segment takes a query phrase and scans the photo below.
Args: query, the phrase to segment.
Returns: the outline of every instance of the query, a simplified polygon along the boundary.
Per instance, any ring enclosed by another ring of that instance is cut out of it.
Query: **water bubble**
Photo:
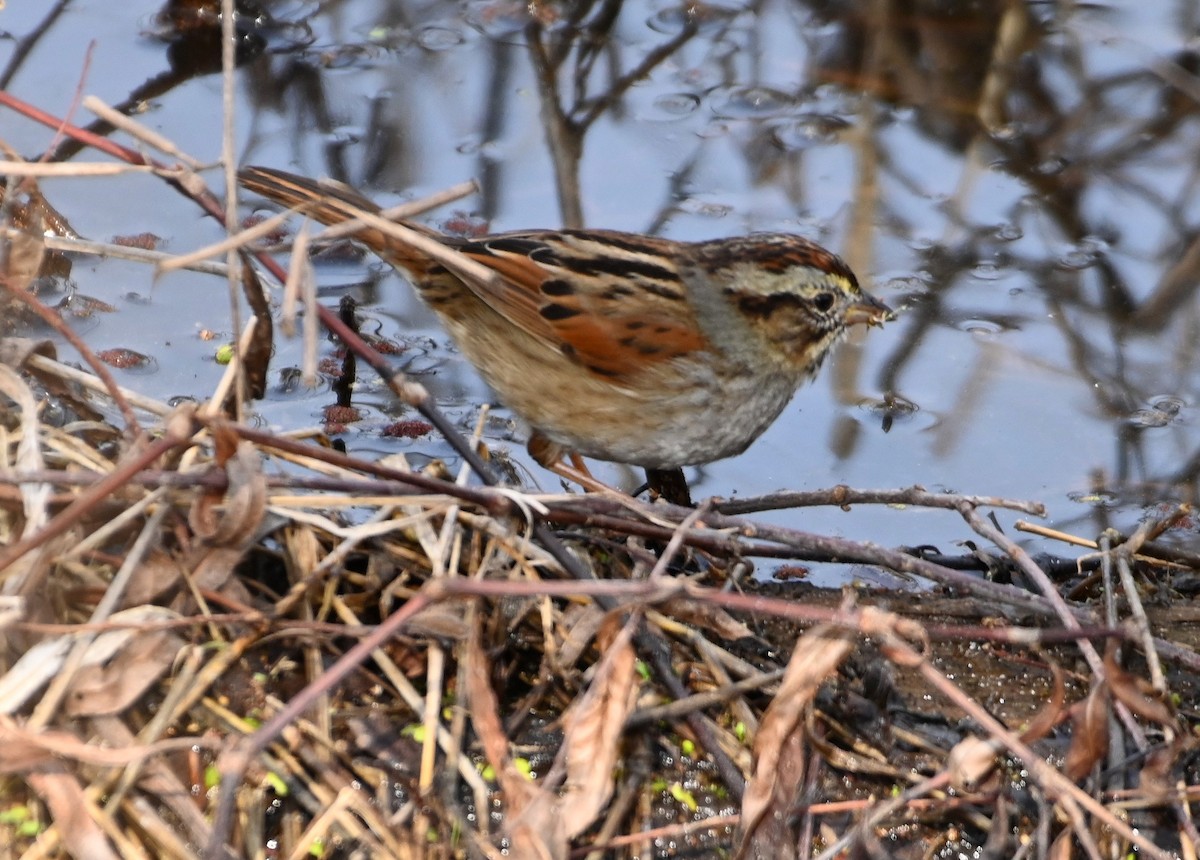
[[[1172,395],[1163,395],[1151,398],[1149,401],[1151,408],[1169,415],[1174,416],[1178,415],[1187,404],[1182,398]]]
[[[363,130],[361,126],[348,125],[337,127],[331,130],[323,136],[324,141],[329,145],[337,147],[352,145],[363,139]]]
[[[681,92],[659,95],[654,99],[649,110],[642,115],[643,119],[654,121],[672,121],[688,116],[696,111],[701,102],[699,97],[691,93]]]
[[[1074,271],[1088,268],[1095,264],[1108,249],[1110,243],[1099,237],[1090,235],[1085,237],[1076,244],[1066,246],[1056,261],[1058,268]]]
[[[324,51],[320,55],[321,68],[328,70],[339,70],[364,67],[374,62],[380,54],[380,48],[389,48],[404,41],[403,30],[399,35],[378,39],[373,38],[369,41],[358,44],[341,46]]]
[[[1136,428],[1146,429],[1164,427],[1171,423],[1171,415],[1153,408],[1138,410],[1128,417],[1127,423]]]
[[[481,157],[494,161],[502,161],[506,154],[505,146],[502,140],[498,139],[481,141],[478,151]]]
[[[773,127],[772,134],[777,143],[786,150],[799,150],[815,145],[833,142],[839,133],[850,127],[851,123],[843,117],[829,114],[804,114],[796,118],[783,121]]]
[[[723,121],[717,121],[708,124],[696,132],[697,137],[701,139],[714,139],[726,136],[729,133],[730,127],[728,123]]]
[[[1003,270],[995,261],[979,261],[971,270],[972,276],[978,280],[989,281],[993,281],[998,279],[1003,275]]]
[[[688,25],[689,17],[687,10],[681,7],[671,7],[659,11],[650,17],[646,22],[648,27],[657,32],[675,36]]]
[[[1147,407],[1135,411],[1127,419],[1127,423],[1132,427],[1144,429],[1164,427],[1174,422],[1186,404],[1183,399],[1173,395],[1162,395],[1150,399]]]
[[[998,141],[1009,141],[1017,138],[1024,133],[1024,124],[1017,122],[1011,122],[996,127],[991,130],[992,138]]]
[[[707,218],[720,218],[729,215],[733,210],[732,205],[705,201],[700,201],[693,198],[684,202],[679,207],[681,211]]]
[[[1096,256],[1081,249],[1077,248],[1067,251],[1059,256],[1056,262],[1058,268],[1070,271],[1076,271],[1088,268],[1096,262]]]
[[[995,238],[1001,241],[1008,242],[1017,240],[1023,238],[1023,231],[1020,226],[1015,223],[1008,222],[997,226],[993,234]]]
[[[1054,176],[1059,174],[1067,167],[1068,163],[1066,159],[1060,156],[1051,156],[1035,166],[1034,172],[1042,176]]]
[[[932,279],[927,271],[917,271],[912,273],[901,276],[887,278],[885,282],[887,292],[894,295],[899,292],[910,294],[923,294],[930,289]]]
[[[655,105],[663,112],[678,116],[686,115],[694,111],[700,104],[699,97],[691,93],[673,93],[661,95],[655,99]]]
[[[467,22],[485,35],[499,41],[508,41],[513,36],[521,33],[530,21],[527,5],[507,0],[480,0],[469,5],[467,11]]]
[[[678,85],[696,91],[707,91],[721,84],[724,66],[708,57],[703,63],[683,67],[674,72],[673,81]]]
[[[435,25],[426,27],[419,31],[416,37],[417,44],[428,51],[437,52],[444,51],[462,44],[465,40],[464,36],[459,30],[448,27]]]
[[[735,119],[760,118],[776,116],[794,107],[797,102],[793,96],[782,91],[762,86],[732,87],[713,102],[713,111],[717,116]]]
[[[1058,268],[1070,271],[1077,271],[1089,268],[1096,263],[1099,255],[1093,248],[1082,245],[1068,247],[1057,257],[1056,264]]]
[[[670,35],[675,35],[681,32],[690,24],[696,26],[698,33],[710,32],[736,16],[740,10],[735,8],[706,4],[686,5],[682,4],[661,10],[647,20],[647,26],[654,31]]]
[[[970,334],[986,338],[1003,332],[1005,328],[997,322],[993,320],[977,319],[974,318],[960,321],[956,327],[961,330]]]

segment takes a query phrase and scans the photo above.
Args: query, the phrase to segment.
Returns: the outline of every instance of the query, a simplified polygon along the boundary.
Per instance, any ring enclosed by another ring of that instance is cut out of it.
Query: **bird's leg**
[[[646,468],[647,488],[671,504],[687,507],[694,506],[683,470],[679,468],[665,469],[654,469]]]
[[[534,429],[527,444],[527,450],[536,462],[563,478],[577,484],[589,492],[626,494],[600,481],[592,475],[583,459],[579,454],[553,442]]]

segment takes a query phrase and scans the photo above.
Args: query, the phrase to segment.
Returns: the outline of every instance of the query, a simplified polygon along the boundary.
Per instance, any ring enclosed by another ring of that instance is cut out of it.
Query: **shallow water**
[[[1139,4],[1136,12],[1113,5],[927,4],[880,21],[872,3],[720,3],[705,8],[697,31],[617,98],[606,97],[619,80],[682,32],[680,6],[630,1],[587,48],[565,21],[546,21],[547,44],[564,46],[556,103],[584,129],[580,162],[560,172],[577,180],[577,197],[558,186],[522,3],[381,3],[353,0],[313,15],[315,4],[278,4],[267,50],[241,69],[237,92],[237,148],[241,161],[342,178],[387,201],[414,197],[475,176],[483,192],[430,217],[436,225],[456,210],[486,220],[491,230],[562,225],[577,215],[584,224],[696,239],[770,229],[803,233],[844,254],[867,288],[901,312],[897,323],[853,337],[765,435],[742,456],[689,471],[697,494],[750,496],[781,489],[910,486],[1042,500],[1053,524],[1089,537],[1110,523],[1130,531],[1155,503],[1191,498],[1197,449],[1197,198],[1198,14],[1190,0]],[[158,279],[142,264],[79,258],[67,287],[119,307],[81,323],[93,348],[127,347],[153,356],[153,370],[116,371],[126,384],[159,398],[208,395],[222,372],[200,330],[231,332],[226,286],[214,276],[178,272]],[[10,3],[0,17],[0,60],[12,94],[60,116],[70,111],[74,88],[118,104],[169,68],[169,47],[148,35],[156,5],[79,0],[68,4],[18,60],[13,49],[49,15],[49,3]],[[370,301],[368,329],[413,346],[403,359],[454,417],[469,427],[488,393],[401,279],[371,260],[320,267],[323,298],[333,304],[346,291]],[[218,240],[222,231],[159,180],[131,177],[44,181],[44,192],[80,233],[97,240],[151,230],[178,253]],[[770,514],[777,522],[889,544],[938,543],[948,553],[968,533],[954,515],[932,511],[820,510]],[[146,101],[136,117],[204,161],[220,153],[220,78],[209,74],[179,83]],[[346,434],[352,453],[450,456],[439,439],[382,439],[378,429],[401,413],[369,378],[356,395],[368,418]],[[326,387],[310,394],[273,391],[257,408],[262,421],[278,429],[317,424],[332,395]],[[53,133],[5,111],[0,139],[30,159],[49,146]],[[521,434],[498,409],[488,439],[528,465]],[[296,344],[281,340],[271,373],[298,362]],[[543,487],[557,487],[554,477],[527,466]]]

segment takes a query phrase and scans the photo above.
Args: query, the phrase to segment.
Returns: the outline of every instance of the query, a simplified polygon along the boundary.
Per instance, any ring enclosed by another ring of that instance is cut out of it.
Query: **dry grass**
[[[1132,849],[1161,858],[1189,840],[1188,730],[1169,706],[1169,676],[1189,677],[1195,653],[1175,642],[1169,663],[1142,683],[1089,643],[1120,642],[1128,658],[1159,653],[1158,640],[1102,628],[1078,606],[1051,622],[1053,601],[879,548],[768,527],[702,507],[693,511],[604,496],[541,496],[410,473],[402,465],[358,462],[303,440],[276,438],[194,410],[170,412],[138,436],[96,420],[51,427],[39,421],[38,400],[55,361],[7,339],[17,366],[4,366],[0,529],[6,644],[0,688],[5,841],[14,856],[304,856],[493,856],[567,856],[569,852],[707,856],[787,844],[793,856],[841,856],[889,843],[888,856],[926,856],[939,845],[988,845],[1021,857],[1068,844],[1095,857]],[[944,579],[960,594],[931,619],[853,603],[731,590],[729,577],[748,554],[812,558],[824,552]],[[998,720],[986,689],[971,691],[960,650],[968,642],[1029,696]],[[840,487],[826,502],[906,499],[954,507],[986,534],[974,500],[919,492],[862,495]],[[52,386],[61,405],[83,411],[97,396],[64,382]],[[1105,564],[1140,566],[1127,543],[1104,553]],[[938,702],[907,727],[898,716],[923,697]],[[1018,628],[1000,619],[1001,599],[1035,626]],[[1034,563],[999,537],[1014,569]],[[972,616],[969,626],[944,624],[951,611]]]
[[[1084,578],[1069,602],[1045,569],[980,512],[990,506],[1038,512],[1032,503],[901,490],[824,492],[688,510],[609,495],[540,495],[409,470],[403,462],[360,462],[310,440],[267,434],[231,420],[248,388],[239,375],[271,339],[252,323],[226,379],[205,406],[173,411],[115,385],[78,339],[72,341],[99,376],[63,368],[50,345],[4,337],[0,356],[0,590],[4,639],[0,679],[0,842],[15,857],[589,856],[922,857],[962,853],[994,857],[1194,856],[1192,734],[1186,710],[1198,665],[1186,614],[1141,607],[1147,576],[1164,583],[1193,560],[1152,543],[1176,512],[1128,537],[1106,536],[1086,566],[1114,599],[1104,611],[1089,606],[1097,586]],[[898,504],[946,508],[989,548],[980,563],[999,577],[1024,578],[1027,589],[953,569],[949,561],[769,525],[744,516],[772,506]],[[749,557],[869,565],[926,578],[941,590],[872,596],[789,594],[741,580]],[[23,289],[46,251],[27,229],[10,246],[6,301],[62,326]],[[399,393],[439,423],[423,392],[377,364]],[[488,471],[472,446],[452,438],[479,475]],[[41,419],[46,401],[71,418],[53,427]]]

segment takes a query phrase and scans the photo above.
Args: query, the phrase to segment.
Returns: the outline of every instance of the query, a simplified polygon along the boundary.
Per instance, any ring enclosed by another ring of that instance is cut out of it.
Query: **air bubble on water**
[[[1001,267],[993,261],[980,261],[972,268],[971,273],[973,277],[979,280],[991,281],[996,280],[1003,274]]]
[[[763,118],[779,115],[793,108],[797,102],[794,97],[782,91],[764,86],[731,87],[714,100],[712,109],[717,116],[735,119]]]
[[[850,127],[850,122],[842,117],[834,115],[806,113],[793,119],[782,121],[772,129],[773,137],[782,148],[793,151],[816,145],[833,142],[840,132]]]
[[[1010,122],[996,127],[991,130],[992,138],[998,141],[1009,141],[1017,138],[1024,133],[1024,127],[1022,123],[1016,122]]]
[[[994,335],[1004,331],[1004,327],[997,322],[992,320],[976,319],[969,319],[960,322],[957,327],[963,331],[977,336],[986,337]]]
[[[444,26],[432,25],[421,29],[416,36],[417,44],[427,50],[434,52],[444,51],[460,45],[465,41],[465,37],[459,30]]]
[[[642,118],[651,121],[673,121],[690,115],[696,111],[702,101],[696,94],[681,92],[658,95],[652,102],[650,108],[642,114]]]
[[[1060,174],[1067,166],[1068,162],[1063,158],[1058,156],[1054,156],[1046,159],[1035,166],[1034,172],[1042,176],[1054,176]]]
[[[1015,223],[1007,222],[996,227],[994,234],[996,239],[1007,242],[1014,241],[1022,238],[1024,234],[1020,226]]]
[[[1182,398],[1172,395],[1162,395],[1151,398],[1148,402],[1151,408],[1171,416],[1175,416],[1179,414],[1186,405],[1186,403]]]

